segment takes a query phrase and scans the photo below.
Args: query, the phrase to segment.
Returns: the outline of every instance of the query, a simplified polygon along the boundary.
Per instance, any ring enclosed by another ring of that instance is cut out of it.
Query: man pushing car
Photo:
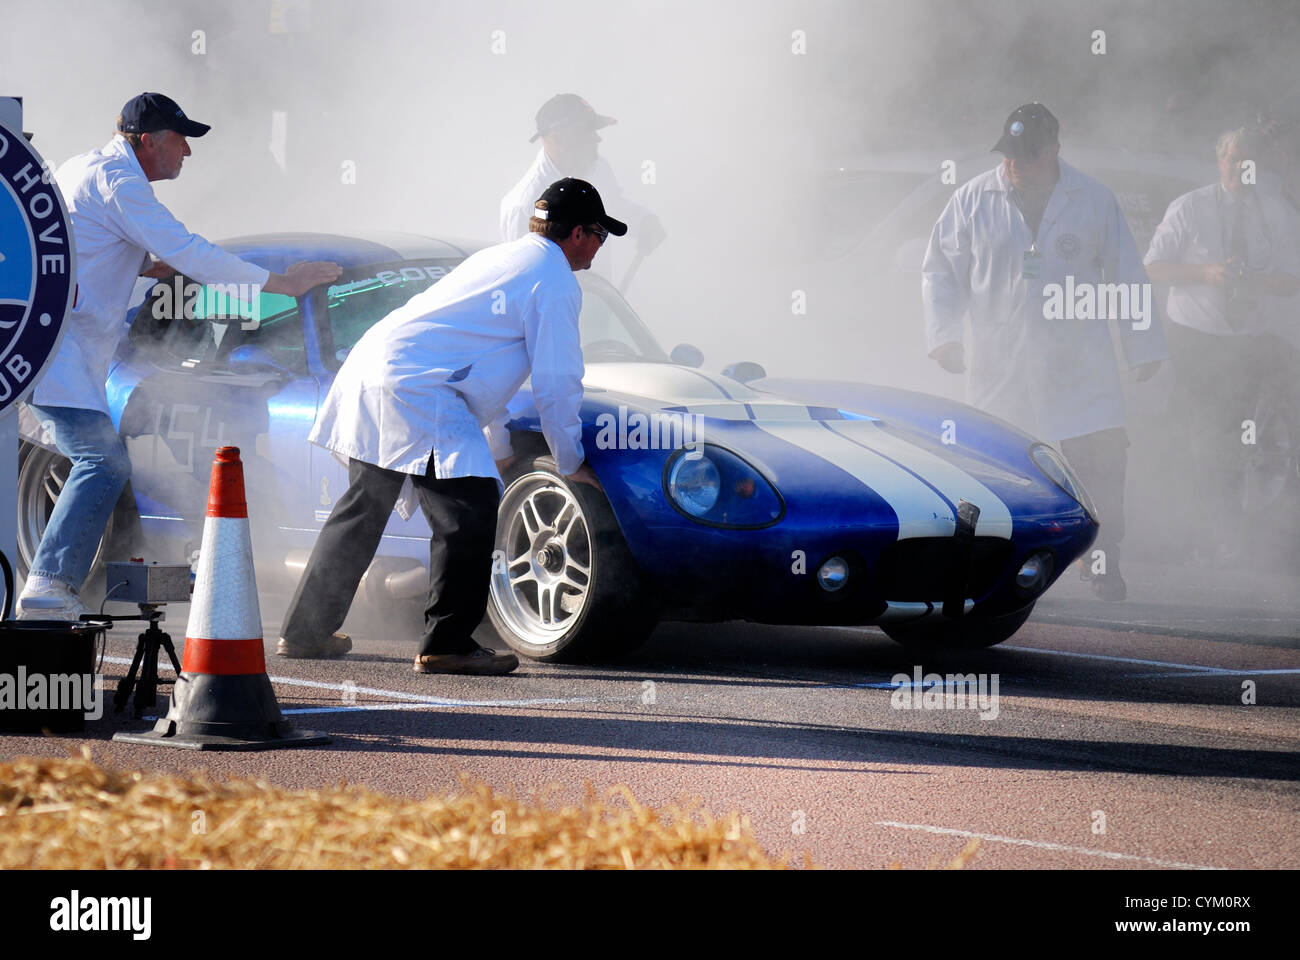
[[[328,262],[296,263],[280,275],[228,253],[188,230],[156,197],[150,182],[177,178],[190,149],[186,138],[204,136],[211,127],[190,119],[172,99],[157,93],[143,93],[123,105],[114,138],[104,147],[69,159],[54,175],[69,211],[77,252],[77,294],[58,349],[34,391],[29,407],[57,448],[73,464],[47,523],[17,606],[19,619],[74,619],[90,611],[78,597],[109,519],[132,470],[127,451],[109,415],[106,386],[109,367],[125,330],[124,319],[137,277],[167,278],[177,271],[202,283],[248,283],[263,292],[297,296],[340,275],[338,265]]]
[[[578,322],[582,296],[574,272],[589,268],[608,235],[623,236],[628,227],[605,213],[598,191],[586,181],[566,177],[550,185],[535,203],[527,236],[481,250],[370,329],[349,353],[322,406],[309,440],[349,459],[349,484],[323,527],[285,617],[277,654],[292,658],[335,658],[351,649],[351,639],[339,632],[360,581],[372,559],[405,480],[410,479],[431,530],[428,597],[424,631],[413,667],[417,673],[504,674],[518,667],[517,657],[482,648],[471,638],[487,607],[501,470],[513,460],[506,426],[506,404],[529,375],[544,437],[566,479],[600,486],[584,455],[579,412],[584,368]]]

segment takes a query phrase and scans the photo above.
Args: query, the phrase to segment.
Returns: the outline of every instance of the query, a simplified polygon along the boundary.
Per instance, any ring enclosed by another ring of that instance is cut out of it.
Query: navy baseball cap
[[[201,137],[212,128],[208,125],[191,120],[174,100],[159,93],[146,92],[127,102],[122,109],[118,130],[125,133],[149,133],[161,130],[173,130],[186,137]]]
[[[581,122],[589,125],[593,130],[617,123],[616,119],[597,114],[586,100],[575,94],[569,93],[556,95],[541,106],[536,115],[537,132],[531,137],[529,142],[533,142],[559,127],[570,123]]]
[[[1035,156],[1045,147],[1058,141],[1059,122],[1042,103],[1034,102],[1022,106],[1013,111],[1005,122],[1002,136],[992,150],[1017,159]]]
[[[598,192],[592,184],[576,178],[564,178],[550,185],[536,203],[541,204],[545,201],[546,207],[536,206],[532,214],[542,220],[550,220],[564,224],[583,225],[598,223],[615,236],[624,236],[628,230],[626,224],[607,215]]]

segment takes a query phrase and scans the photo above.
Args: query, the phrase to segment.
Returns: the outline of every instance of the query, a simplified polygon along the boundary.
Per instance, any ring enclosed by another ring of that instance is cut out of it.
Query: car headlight
[[[1031,459],[1048,478],[1082,506],[1093,520],[1098,520],[1095,507],[1083,486],[1068,465],[1063,456],[1050,446],[1039,443],[1030,447],[1029,452]]]
[[[768,526],[778,521],[784,513],[784,504],[772,484],[750,464],[728,450],[705,443],[698,453],[680,450],[670,458],[665,471],[664,484],[667,497],[676,508],[688,516],[701,522],[724,527],[751,528]]]
[[[682,456],[677,459],[669,474],[668,487],[669,493],[678,506],[694,517],[703,517],[715,506],[721,491],[721,481],[720,474],[715,465],[707,456],[692,459]]]

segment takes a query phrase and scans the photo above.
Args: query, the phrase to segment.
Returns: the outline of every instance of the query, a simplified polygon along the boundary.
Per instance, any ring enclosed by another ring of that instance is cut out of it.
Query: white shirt
[[[1002,164],[956,189],[932,232],[922,269],[922,294],[928,351],[964,339],[963,319],[968,316],[973,341],[967,357],[969,402],[1043,440],[1057,441],[1124,425],[1123,393],[1116,366],[1108,321],[1044,318],[1045,286],[1072,276],[1075,283],[1147,283],[1146,274],[1117,200],[1109,189],[1060,160],[1060,175],[1050,197],[1035,240],[1014,201]],[[1118,322],[1123,354],[1131,367],[1169,357],[1157,317],[1146,330],[1133,330],[1131,321]],[[1037,278],[1024,277],[1024,256],[1032,244],[1041,257]]]
[[[544,436],[563,474],[574,473],[584,460],[579,412],[584,369],[579,330],[582,291],[560,247],[536,233],[480,251],[368,330],[349,353],[319,412],[309,440],[338,454],[407,474],[424,475],[432,457],[436,478],[475,476],[499,478],[494,461],[509,454],[505,406],[531,372],[532,391]]]
[[[58,350],[35,389],[33,404],[97,410],[107,414],[106,381],[111,360],[126,329],[125,315],[134,285],[149,252],[199,283],[266,283],[269,271],[223,251],[189,230],[158,201],[132,149],[125,139],[117,135],[103,148],[77,156],[64,163],[54,175],[69,211],[76,247],[78,292]]]
[[[1243,211],[1247,267],[1251,270],[1294,270],[1288,263],[1291,258],[1290,227],[1283,215],[1282,197],[1261,194],[1259,186],[1249,193],[1230,192],[1217,183],[1190,192],[1173,200],[1153,235],[1145,260],[1147,264],[1160,261],[1198,265],[1225,262],[1237,207]],[[1207,284],[1176,285],[1170,286],[1166,310],[1173,321],[1209,334],[1226,335],[1261,332],[1280,298],[1260,293],[1255,314],[1236,329],[1227,322],[1225,288]]]

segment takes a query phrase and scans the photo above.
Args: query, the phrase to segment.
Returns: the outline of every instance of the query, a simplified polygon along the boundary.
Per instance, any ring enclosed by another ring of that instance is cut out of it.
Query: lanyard
[[[1230,231],[1228,227],[1223,195],[1227,190],[1219,183],[1215,194],[1222,253],[1225,260],[1231,255],[1230,247]],[[1259,217],[1260,228],[1266,244],[1266,252],[1271,256],[1272,236],[1258,196],[1252,189],[1248,195],[1254,200]],[[1234,204],[1234,216],[1245,216],[1245,209],[1242,205],[1247,201],[1244,197],[1238,197]],[[1250,244],[1245,238],[1245,224],[1243,224],[1243,241],[1246,245],[1247,255],[1249,254]]]
[[[1048,195],[1047,200],[1043,205],[1043,210],[1037,226],[1032,231],[1031,245],[1029,253],[1036,255],[1037,251],[1036,247],[1038,234],[1041,230],[1047,209],[1050,204],[1051,196],[1057,186],[1054,182],[1052,191]],[[1020,213],[1027,228],[1029,227],[1028,220],[1019,194],[1015,187],[1009,185],[1009,191],[1013,203]]]

